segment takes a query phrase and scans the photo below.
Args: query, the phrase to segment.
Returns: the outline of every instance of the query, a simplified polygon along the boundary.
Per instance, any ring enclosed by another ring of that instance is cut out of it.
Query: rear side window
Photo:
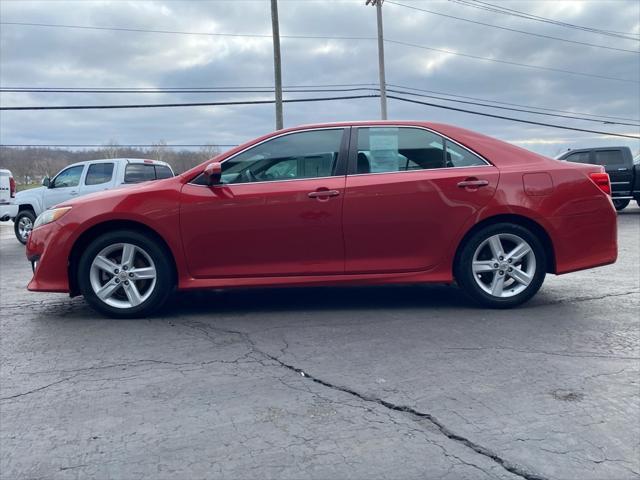
[[[113,163],[97,163],[95,164],[91,164],[88,169],[85,180],[85,185],[96,185],[106,183],[111,181],[113,175],[114,165]]]
[[[564,160],[575,163],[590,163],[590,158],[589,152],[577,152],[571,154],[564,158]]]
[[[357,173],[376,173],[441,168],[445,167],[444,139],[438,135],[425,130],[414,128],[382,127],[358,128],[357,157]]]
[[[599,165],[606,166],[622,166],[625,164],[623,154],[621,150],[603,150],[601,151],[595,151],[595,163]]]
[[[158,179],[162,179],[169,178],[173,177],[173,173],[169,167],[162,165],[155,165],[156,177]]]
[[[156,175],[154,165],[150,164],[134,163],[128,163],[125,169],[124,183],[137,183],[156,179]]]
[[[458,167],[481,166],[486,164],[481,158],[467,150],[447,140],[446,143],[446,167]]]

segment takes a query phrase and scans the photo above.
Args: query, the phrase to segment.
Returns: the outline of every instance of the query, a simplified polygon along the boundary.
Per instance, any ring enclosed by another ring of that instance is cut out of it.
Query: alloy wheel
[[[18,221],[18,231],[21,238],[26,242],[28,236],[32,230],[33,226],[33,221],[29,218],[23,215]]]
[[[107,246],[96,255],[91,264],[89,278],[91,286],[95,294],[101,301],[110,306],[123,309],[135,307],[141,304],[149,298],[153,292],[156,285],[157,275],[156,267],[151,257],[142,247],[129,243],[118,243]]]
[[[477,248],[473,256],[472,264],[473,278],[483,291],[495,297],[502,298],[512,297],[526,290],[533,280],[536,270],[536,259],[532,247],[522,238],[514,234],[501,233],[491,236],[483,241]]]

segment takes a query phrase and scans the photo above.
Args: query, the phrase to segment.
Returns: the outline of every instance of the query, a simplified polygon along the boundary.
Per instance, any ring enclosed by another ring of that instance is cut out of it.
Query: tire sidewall
[[[90,243],[81,256],[78,265],[77,276],[79,289],[88,303],[100,312],[110,317],[123,318],[130,318],[145,317],[157,310],[167,299],[173,289],[174,284],[172,267],[169,261],[169,254],[158,242],[149,236],[137,231],[122,230],[107,233],[98,237]],[[91,265],[97,254],[108,246],[116,243],[131,243],[143,249],[152,259],[156,268],[156,284],[152,293],[149,298],[139,305],[126,309],[116,308],[105,303],[97,297],[90,283],[90,273]]]
[[[16,237],[20,243],[25,244],[27,243],[28,238],[22,239],[19,232],[19,222],[22,217],[26,217],[30,219],[33,227],[36,218],[33,212],[29,210],[22,210],[17,215],[14,220],[14,232]]]
[[[534,296],[540,288],[546,275],[547,255],[540,239],[528,229],[520,225],[507,223],[498,223],[486,227],[474,233],[465,243],[458,258],[455,273],[457,281],[471,298],[482,305],[495,308],[509,308],[520,305]],[[485,240],[495,234],[516,234],[530,245],[534,253],[536,264],[536,271],[530,285],[522,292],[512,297],[502,298],[495,297],[485,292],[476,282],[472,268],[473,257],[478,246]]]
[[[621,200],[613,199],[614,208],[618,211],[622,210],[628,206],[630,202],[630,200]]]

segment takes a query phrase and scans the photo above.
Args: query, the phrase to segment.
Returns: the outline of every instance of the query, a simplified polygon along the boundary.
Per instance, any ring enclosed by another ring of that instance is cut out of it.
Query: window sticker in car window
[[[398,138],[397,134],[385,135],[370,135],[369,143],[371,159],[370,166],[372,173],[379,172],[397,171],[400,170],[400,156],[398,152]]]

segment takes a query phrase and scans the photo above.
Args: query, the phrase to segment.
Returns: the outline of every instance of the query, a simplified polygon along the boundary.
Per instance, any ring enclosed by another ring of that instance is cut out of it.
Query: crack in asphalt
[[[70,380],[78,375],[72,375],[74,376],[67,377],[48,384],[28,391],[20,393],[5,397],[0,397],[0,401],[10,400],[32,394],[49,388],[56,385]]]
[[[395,404],[378,397],[366,395],[348,387],[334,384],[314,376],[299,368],[283,361],[279,358],[264,351],[257,347],[255,343],[248,334],[244,332],[213,327],[206,324],[185,321],[184,326],[202,332],[207,338],[212,339],[207,329],[229,334],[237,335],[243,339],[252,351],[274,362],[278,365],[324,387],[347,394],[360,400],[370,403],[374,403],[393,411],[399,412],[412,417],[417,420],[427,421],[437,428],[439,432],[449,439],[465,446],[482,456],[491,460],[507,471],[526,480],[546,480],[548,479],[510,462],[491,450],[467,438],[452,431],[440,420],[431,414],[419,411],[409,406]]]

